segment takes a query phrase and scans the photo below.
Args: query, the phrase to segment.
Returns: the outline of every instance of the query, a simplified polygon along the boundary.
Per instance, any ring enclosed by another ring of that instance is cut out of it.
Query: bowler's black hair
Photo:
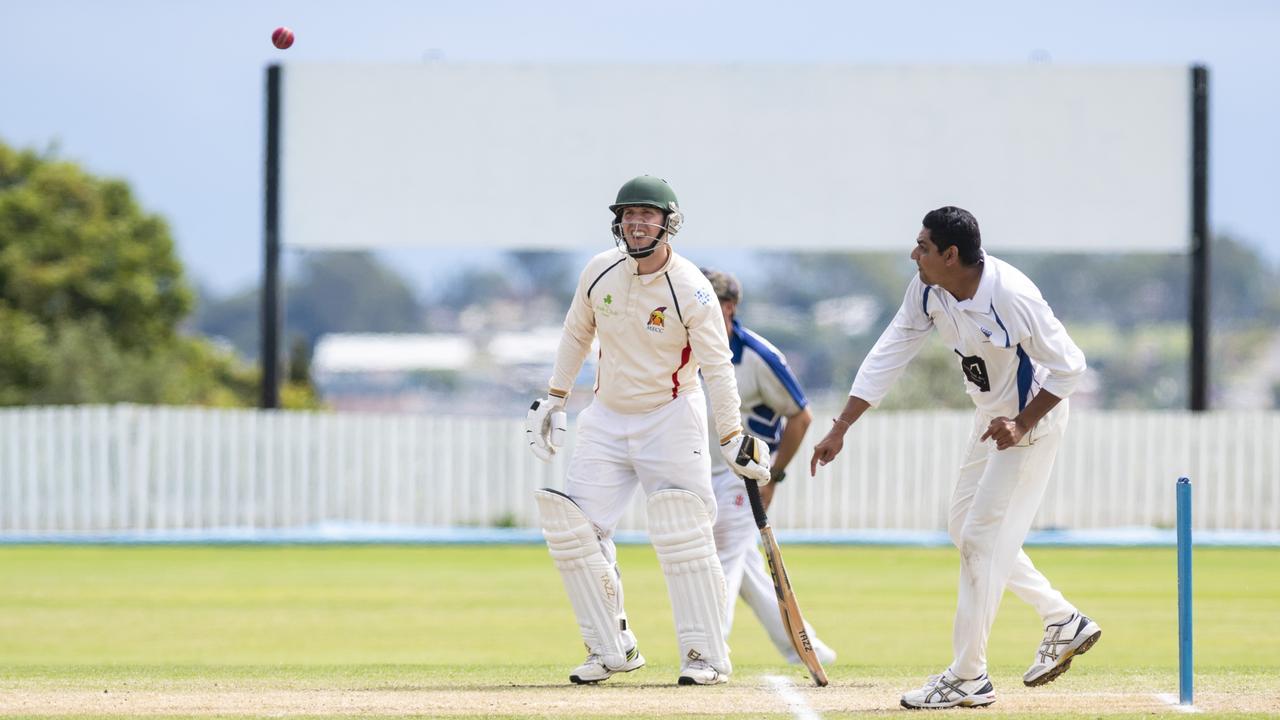
[[[951,246],[957,247],[961,262],[966,265],[974,265],[982,260],[980,229],[976,218],[966,210],[952,206],[945,206],[928,212],[924,217],[923,226],[930,231],[930,238],[941,253]]]

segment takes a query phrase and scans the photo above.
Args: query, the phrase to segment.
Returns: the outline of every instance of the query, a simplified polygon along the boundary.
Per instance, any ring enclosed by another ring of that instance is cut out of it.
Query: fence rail
[[[536,527],[533,489],[563,485],[566,451],[547,466],[524,449],[523,420],[270,411],[120,405],[0,409],[0,535],[232,528],[290,528],[335,521],[437,527]],[[1074,412],[1035,527],[1078,529],[1132,526],[1173,527],[1175,479],[1182,474],[1194,478],[1197,529],[1280,531],[1280,413]],[[965,412],[871,412],[847,435],[844,453],[812,480],[803,467],[823,427],[819,424],[802,447],[771,515],[777,526],[790,529],[945,529],[946,507],[972,416]],[[618,529],[644,529],[643,504],[636,501]]]

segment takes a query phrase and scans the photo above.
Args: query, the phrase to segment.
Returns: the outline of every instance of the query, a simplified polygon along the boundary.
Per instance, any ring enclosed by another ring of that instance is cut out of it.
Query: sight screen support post
[[[283,326],[283,305],[281,296],[280,273],[279,197],[280,185],[280,91],[281,69],[279,65],[273,64],[267,67],[266,90],[265,208],[263,282],[261,297],[260,334],[261,391],[260,406],[265,409],[279,408],[280,364],[279,344]]]
[[[1210,246],[1211,238],[1208,217],[1208,69],[1202,66],[1191,68],[1192,112],[1191,265],[1190,331],[1191,337],[1190,368],[1190,410],[1199,412],[1209,409],[1208,389],[1211,297],[1210,292]]]

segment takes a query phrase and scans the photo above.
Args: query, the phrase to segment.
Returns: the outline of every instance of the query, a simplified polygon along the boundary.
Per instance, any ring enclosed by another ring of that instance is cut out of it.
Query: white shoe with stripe
[[[646,661],[638,651],[638,647],[634,647],[626,653],[626,661],[622,666],[615,668],[607,667],[599,655],[592,653],[587,656],[584,662],[571,672],[570,679],[574,684],[594,684],[607,679],[616,673],[633,671],[644,666]]]
[[[1048,626],[1032,664],[1024,675],[1024,685],[1031,687],[1043,685],[1053,681],[1069,669],[1073,658],[1088,651],[1100,638],[1101,630],[1097,623],[1082,614],[1076,613],[1064,621]]]
[[[931,676],[923,687],[904,694],[901,699],[902,707],[910,709],[934,709],[956,707],[981,707],[995,703],[996,696],[991,682],[986,674],[974,679],[960,679],[948,669],[942,674]]]

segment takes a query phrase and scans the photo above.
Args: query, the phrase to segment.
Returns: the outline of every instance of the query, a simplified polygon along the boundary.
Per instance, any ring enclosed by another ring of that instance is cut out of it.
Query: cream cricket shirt
[[[700,390],[698,371],[701,366],[718,434],[723,439],[742,430],[738,414],[739,399],[722,313],[709,281],[694,264],[672,251],[668,262],[657,272],[637,276],[637,261],[612,248],[593,257],[582,273],[566,318],[550,387],[555,391],[568,392],[597,334],[601,339],[595,393],[597,400],[615,412],[631,414],[646,413],[662,407],[681,394]]]
[[[1072,394],[1086,367],[1085,359],[1030,279],[1010,264],[986,254],[979,286],[972,299],[960,301],[940,287],[923,284],[917,272],[909,284],[902,306],[861,365],[849,394],[877,406],[910,360],[916,355],[929,331],[935,328],[944,343],[951,348],[965,379],[966,390],[979,410],[989,416],[1015,417],[1041,388],[1063,399]]]

